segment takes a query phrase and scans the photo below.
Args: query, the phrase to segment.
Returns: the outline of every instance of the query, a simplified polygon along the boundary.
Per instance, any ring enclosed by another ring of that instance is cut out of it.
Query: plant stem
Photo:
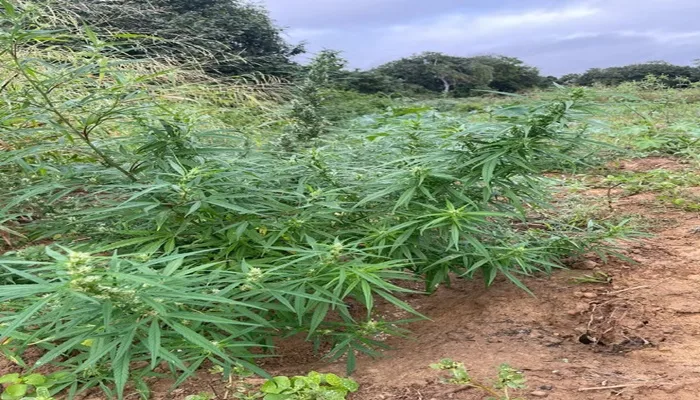
[[[20,73],[39,94],[46,104],[48,110],[57,116],[58,120],[69,128],[76,136],[80,137],[105,164],[117,170],[128,178],[133,182],[137,182],[137,178],[133,174],[122,167],[115,161],[91,142],[88,132],[95,128],[90,129],[86,126],[81,129],[72,124],[68,118],[55,106],[47,93],[42,88],[39,83],[34,81],[26,72],[18,57],[15,45],[14,44],[11,53],[10,51],[14,63],[17,67]]]

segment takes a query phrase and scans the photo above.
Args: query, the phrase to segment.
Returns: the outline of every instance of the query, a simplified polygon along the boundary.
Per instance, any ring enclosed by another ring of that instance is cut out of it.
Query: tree
[[[564,75],[557,79],[557,83],[563,85],[578,85],[581,78],[581,74],[573,73],[568,74]]]
[[[221,74],[242,74],[256,71],[272,75],[288,75],[297,65],[290,59],[303,51],[303,47],[290,45],[284,41],[281,35],[282,30],[275,26],[264,8],[239,0],[110,0],[94,1],[56,0],[61,7],[72,12],[98,33],[126,33],[142,35],[136,47],[131,47],[127,52],[134,57],[152,57],[185,62],[197,62],[209,72]]]
[[[357,69],[353,71],[343,71],[337,82],[339,88],[345,90],[350,90],[365,94],[386,93],[394,93],[406,90],[400,80],[377,71],[362,71]]]
[[[537,69],[526,65],[517,58],[501,56],[459,57],[433,52],[426,52],[418,55],[397,60],[383,65],[375,69],[376,72],[401,80],[405,85],[418,85],[430,91],[459,96],[473,95],[475,90],[482,89],[489,89],[507,92],[514,92],[525,89],[536,87],[543,82]]]
[[[391,62],[378,67],[376,71],[397,79],[408,84],[421,86],[431,91],[447,94],[453,91],[467,92],[471,89],[486,87],[492,78],[489,68],[470,59],[451,56],[435,52],[427,52]]]
[[[459,63],[460,60],[454,57],[450,57],[439,53],[428,52],[422,54],[422,61],[425,65],[431,75],[438,79],[443,84],[443,93],[447,95],[454,86],[469,79],[469,75],[464,70],[463,66]]]
[[[553,76],[545,76],[547,77],[542,77],[539,84],[540,87],[545,89],[547,88],[551,88],[553,85],[557,83],[558,79],[557,77]]]
[[[682,86],[688,82],[696,82],[700,81],[700,68],[691,66],[681,66],[675,65],[662,61],[653,61],[645,63],[606,68],[596,68],[590,69],[576,79],[576,84],[587,86],[595,84],[599,84],[611,86],[618,85],[624,82],[642,81],[648,76],[655,76],[662,80],[663,84],[670,87]]]
[[[526,65],[522,60],[514,57],[500,56],[497,55],[493,56],[483,56],[472,58],[476,62],[493,68],[493,78],[489,84],[489,87],[495,90],[503,92],[514,92],[535,87],[540,85],[542,79],[537,68]]]

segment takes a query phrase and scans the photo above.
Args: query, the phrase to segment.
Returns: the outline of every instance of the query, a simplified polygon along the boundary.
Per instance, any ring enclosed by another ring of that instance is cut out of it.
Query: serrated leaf
[[[329,310],[330,306],[328,303],[322,303],[317,306],[314,311],[309,325],[309,335],[311,335],[315,332],[318,327],[325,319]]]
[[[176,246],[176,243],[174,238],[169,238],[171,239],[168,239],[163,248],[163,251],[166,253],[164,254],[168,254],[172,253]]]
[[[32,306],[27,308],[19,314],[14,317],[9,325],[3,327],[2,334],[0,337],[0,344],[12,334],[20,327],[37,313],[47,304],[52,301],[55,296],[50,296],[37,302]],[[31,287],[34,286],[40,286],[38,285],[26,285]],[[3,292],[5,289],[3,286]],[[7,293],[1,293],[4,295]]]
[[[202,205],[202,202],[200,201],[196,201],[196,202],[192,204],[192,205],[188,211],[185,216],[187,217],[188,216],[200,209]]]
[[[112,366],[115,385],[117,390],[117,395],[120,400],[124,398],[124,393],[129,377],[129,367],[130,359],[127,354],[124,358],[119,359],[114,361]]]
[[[346,368],[346,373],[349,375],[353,373],[356,369],[356,357],[355,353],[353,349],[348,349],[347,353]]]
[[[131,352],[130,350],[132,345],[131,340],[133,340],[133,335],[131,338],[127,337],[122,342],[113,361],[111,366],[118,397],[120,400],[124,398],[124,390],[129,379],[130,371]]]
[[[151,323],[148,334],[148,349],[151,355],[151,369],[154,369],[157,365],[159,358],[159,351],[161,347],[161,332],[158,320],[154,319]]]
[[[183,167],[178,163],[171,159],[167,161],[168,162],[172,169],[178,173],[179,175],[184,176],[187,174]]]
[[[208,340],[203,336],[189,328],[188,328],[183,325],[176,322],[168,322],[168,326],[169,325],[186,340],[192,344],[202,349],[217,355],[223,359],[228,361],[232,361],[221,349],[215,346],[212,342]]]

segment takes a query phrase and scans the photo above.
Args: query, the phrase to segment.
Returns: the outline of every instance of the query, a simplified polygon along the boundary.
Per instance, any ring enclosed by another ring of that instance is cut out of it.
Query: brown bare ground
[[[658,169],[664,169],[674,171],[682,170],[687,167],[679,159],[662,157],[648,157],[646,158],[642,158],[620,161],[618,168],[622,170],[626,170],[638,172],[643,172]]]

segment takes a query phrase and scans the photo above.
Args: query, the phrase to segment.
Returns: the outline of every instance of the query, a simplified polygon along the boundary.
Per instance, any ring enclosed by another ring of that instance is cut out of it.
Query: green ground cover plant
[[[296,376],[291,378],[284,376],[277,376],[267,381],[261,386],[260,391],[265,394],[263,400],[344,400],[348,394],[357,391],[359,386],[354,380],[346,378],[342,378],[334,374],[320,374],[316,372],[311,372],[306,376]]]
[[[51,395],[60,391],[72,381],[70,374],[62,372],[56,372],[56,373],[45,375],[38,373],[34,373],[23,375],[16,373],[7,374],[0,376],[0,385],[2,385],[2,390],[0,393],[0,399],[5,400],[55,400]]]

